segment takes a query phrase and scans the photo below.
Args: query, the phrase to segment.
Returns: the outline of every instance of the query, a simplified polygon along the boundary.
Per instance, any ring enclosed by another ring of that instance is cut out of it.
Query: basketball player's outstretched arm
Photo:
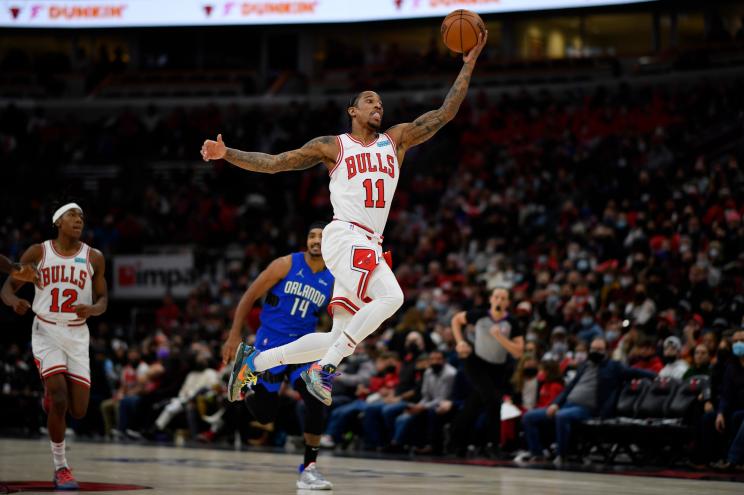
[[[26,281],[15,278],[8,277],[5,282],[0,292],[0,296],[5,304],[13,308],[16,313],[23,316],[32,306],[27,300],[19,298],[15,293]],[[27,264],[35,265],[41,260],[43,252],[40,244],[34,244],[27,249],[22,256],[20,261],[23,265]]]
[[[39,274],[34,264],[30,263],[14,263],[8,258],[0,254],[0,273],[10,274],[16,280],[38,284],[39,282]]]
[[[108,298],[107,285],[105,277],[105,262],[103,254],[99,250],[91,249],[90,255],[91,263],[94,272],[92,281],[93,285],[93,297],[94,303],[90,305],[79,304],[72,307],[79,318],[86,319],[92,316],[98,316],[104,313],[107,308]]]
[[[463,66],[453,85],[449,91],[441,107],[435,110],[425,113],[410,123],[399,124],[389,129],[388,133],[396,143],[399,154],[399,162],[407,149],[424,142],[431,138],[437,131],[454,118],[466,96],[476,61],[486,43],[487,31],[480,35],[478,44],[463,57]]]
[[[321,162],[325,164],[329,169],[333,167],[339,151],[337,140],[335,136],[324,136],[315,138],[298,149],[274,155],[257,152],[248,152],[226,147],[220,133],[215,141],[206,139],[201,150],[201,154],[204,161],[224,159],[231,164],[249,171],[271,174],[284,171],[304,170],[312,167]]]
[[[243,295],[236,309],[231,329],[228,338],[223,346],[222,353],[223,363],[226,364],[231,361],[242,338],[242,332],[245,320],[256,301],[266,294],[270,289],[286,276],[291,268],[292,263],[290,254],[275,260],[263,271],[258,276]]]

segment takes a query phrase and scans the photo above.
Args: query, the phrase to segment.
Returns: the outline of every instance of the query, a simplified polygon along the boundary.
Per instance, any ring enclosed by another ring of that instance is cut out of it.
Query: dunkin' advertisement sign
[[[459,7],[485,14],[490,13],[589,7],[644,2],[637,0],[417,0],[379,0],[367,1],[337,0],[274,0],[252,1],[226,0],[139,0],[114,1],[82,0],[0,0],[0,27],[58,28],[221,25],[244,24],[289,24],[354,22],[390,20],[424,17],[442,17]]]

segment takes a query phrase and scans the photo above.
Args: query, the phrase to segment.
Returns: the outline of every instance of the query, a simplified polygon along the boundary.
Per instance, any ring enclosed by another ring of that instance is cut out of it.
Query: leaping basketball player
[[[425,142],[454,117],[466,95],[477,58],[486,42],[487,31],[479,36],[478,44],[463,57],[463,67],[440,108],[423,114],[411,123],[397,125],[380,134],[384,107],[379,95],[372,91],[363,91],[352,100],[347,109],[352,128],[349,134],[314,138],[299,149],[274,155],[227,148],[220,133],[215,141],[206,139],[200,152],[205,161],[223,159],[236,166],[250,171],[266,173],[307,169],[321,162],[329,169],[331,202],[334,210],[334,220],[323,230],[322,251],[326,263],[336,281],[330,305],[333,311],[332,332],[309,334],[286,345],[260,351],[243,343],[237,349],[229,386],[232,398],[237,398],[240,389],[247,383],[255,383],[258,374],[275,366],[319,360],[301,375],[310,394],[330,406],[332,380],[341,359],[352,354],[356,345],[373,332],[399,309],[404,301],[403,293],[390,267],[381,260],[383,233],[405,153],[412,147]]]
[[[48,427],[55,470],[54,485],[57,490],[78,490],[79,486],[67,464],[65,448],[66,412],[74,418],[82,418],[86,413],[90,395],[89,332],[86,322],[87,318],[103,314],[108,306],[107,284],[104,277],[105,263],[103,255],[80,240],[84,223],[82,210],[76,203],[68,203],[55,211],[51,220],[58,230],[57,238],[30,246],[21,257],[21,262],[36,265],[40,275],[40,283],[36,286],[33,305],[14,295],[24,282],[8,278],[2,289],[2,300],[22,316],[31,307],[36,316],[32,328],[32,349],[34,358],[45,387],[44,407],[48,415]]]
[[[281,346],[315,332],[320,312],[324,310],[332,295],[334,280],[323,259],[321,249],[322,234],[325,223],[316,222],[310,226],[307,238],[307,251],[294,253],[275,259],[246,290],[237,307],[228,339],[223,347],[223,360],[225,364],[230,362],[242,340],[241,334],[244,322],[255,302],[265,295],[265,301],[261,315],[261,324],[256,333],[256,348],[260,350]],[[275,420],[279,405],[279,391],[286,380],[303,398],[306,405],[304,427],[305,452],[304,461],[300,468],[300,478],[297,482],[297,488],[307,490],[330,490],[334,487],[317,469],[317,460],[325,413],[323,405],[308,394],[305,383],[299,375],[310,366],[311,357],[302,364],[283,365],[266,370],[260,377],[251,394],[246,397],[245,404],[258,422],[266,424]],[[236,391],[228,389],[228,399],[235,400],[232,394]]]

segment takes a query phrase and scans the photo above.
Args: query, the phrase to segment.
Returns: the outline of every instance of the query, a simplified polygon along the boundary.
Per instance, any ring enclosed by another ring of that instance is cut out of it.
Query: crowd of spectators
[[[525,335],[525,354],[511,364],[514,374],[506,401],[524,409],[549,407],[601,341],[608,356],[625,366],[677,379],[719,368],[721,377],[699,427],[705,429],[705,464],[722,459],[742,417],[741,360],[728,358],[742,335],[744,308],[744,177],[740,139],[744,104],[738,79],[684,86],[599,88],[562,94],[520,92],[495,98],[475,89],[455,120],[428,144],[409,152],[385,237],[407,302],[399,314],[343,364],[323,445],[437,453],[451,446],[450,426],[469,393],[449,321],[456,312],[486,306],[490,290],[503,287],[511,292],[510,312]],[[123,110],[98,121],[82,115],[51,117],[43,107],[29,113],[10,106],[0,111],[0,159],[11,182],[22,186],[1,198],[0,251],[16,259],[27,245],[50,235],[48,198],[63,189],[79,196],[87,217],[86,240],[109,257],[157,245],[188,244],[194,248],[203,276],[200,286],[185,300],[166,298],[150,317],[130,322],[127,303],[113,301],[110,314],[92,322],[93,392],[88,418],[74,427],[83,433],[135,438],[235,441],[274,446],[301,432],[298,395],[286,388],[278,421],[268,427],[253,422],[244,407],[224,403],[219,348],[242,290],[270,260],[299,247],[307,223],[330,215],[326,173],[320,168],[302,173],[265,176],[244,173],[225,164],[199,164],[197,150],[203,139],[221,132],[229,146],[275,152],[300,145],[312,136],[344,131],[344,110],[333,104],[313,108],[299,103],[283,107]],[[26,330],[3,337],[1,374],[3,410],[26,411],[17,427],[39,428],[38,391]],[[117,177],[71,180],[65,165],[117,165]],[[527,447],[520,421],[502,421],[501,444],[506,451]],[[386,112],[386,122],[406,121],[428,107],[404,101]],[[232,255],[224,273],[214,271],[213,259]],[[22,324],[5,310],[2,324],[20,329]],[[255,330],[259,311],[253,311],[246,325]],[[728,462],[741,465],[740,449]]]

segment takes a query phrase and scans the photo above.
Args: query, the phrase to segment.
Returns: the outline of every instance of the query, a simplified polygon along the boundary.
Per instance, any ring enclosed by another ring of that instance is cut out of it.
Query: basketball
[[[485,33],[485,26],[480,16],[476,13],[469,10],[460,9],[452,12],[445,17],[441,26],[441,31],[444,44],[452,51],[458,53],[469,52],[478,42],[479,33]]]

